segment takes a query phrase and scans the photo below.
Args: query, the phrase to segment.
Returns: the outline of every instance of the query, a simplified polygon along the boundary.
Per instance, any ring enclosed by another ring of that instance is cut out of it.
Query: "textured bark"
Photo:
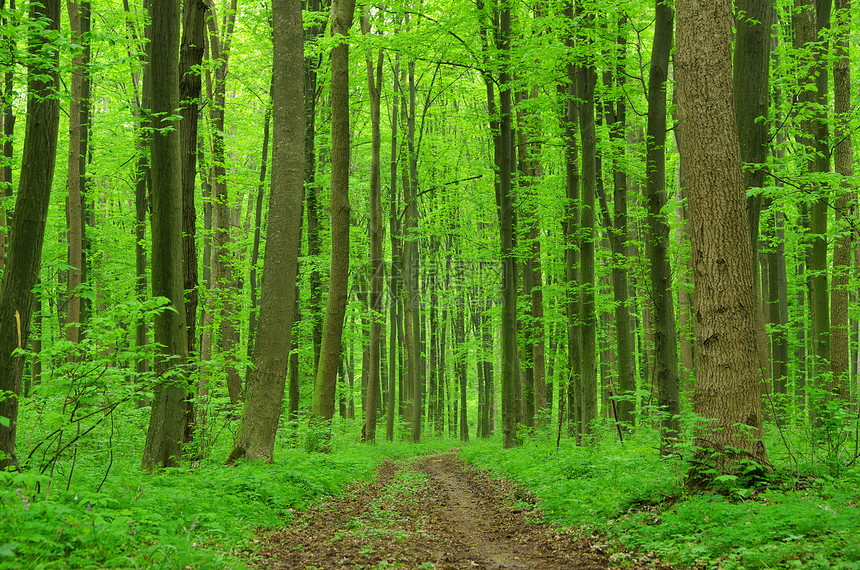
[[[164,310],[154,318],[154,341],[162,346],[154,364],[158,382],[153,392],[152,406],[143,454],[142,467],[148,470],[180,464],[185,428],[185,410],[183,402],[188,387],[184,368],[188,354],[185,321],[182,262],[182,184],[179,121],[172,118],[179,105],[179,81],[180,9],[178,0],[163,0],[152,4],[150,11],[152,26],[152,73],[157,82],[152,91],[153,132],[151,142],[152,202],[151,228],[152,232],[152,296],[167,298],[172,310]]]
[[[44,19],[46,23],[45,34],[34,33],[29,38],[29,52],[34,55],[28,68],[27,93],[27,117],[20,175],[13,219],[10,227],[4,276],[0,293],[0,416],[9,422],[0,423],[0,470],[19,467],[15,450],[19,398],[24,357],[14,354],[15,349],[27,348],[32,313],[35,303],[32,291],[38,279],[49,202],[54,173],[59,123],[59,99],[55,97],[58,86],[58,50],[52,48],[50,33],[59,30],[60,16],[60,0],[43,0],[29,4],[31,20]]]
[[[331,124],[331,234],[332,246],[329,291],[324,319],[319,365],[316,376],[311,415],[320,420],[329,420],[333,417],[337,371],[341,358],[342,331],[347,298],[350,218],[349,187],[350,136],[349,131],[349,44],[348,33],[352,23],[355,5],[354,0],[334,0],[331,11],[332,33],[337,42],[331,52],[331,107],[332,111]]]
[[[304,148],[301,142],[305,134],[304,108],[294,102],[301,100],[303,91],[303,49],[302,8],[300,0],[274,0],[273,7],[274,64],[273,71],[274,96],[272,103],[273,129],[272,175],[259,318],[253,360],[253,370],[246,382],[245,404],[239,430],[228,461],[244,458],[254,460],[271,460],[283,401],[293,325],[296,287],[283,285],[295,283],[298,264],[304,171]]]
[[[697,382],[694,398],[694,412],[708,422],[697,424],[694,443],[697,447],[695,471],[705,481],[710,476],[700,464],[712,461],[721,469],[742,469],[736,461],[748,459],[764,463],[767,459],[761,431],[760,374],[755,331],[757,306],[754,289],[751,246],[732,93],[731,44],[732,5],[730,0],[684,0],[677,3],[678,28],[675,60],[681,159],[688,185],[695,288],[695,351]]]
[[[677,416],[680,410],[678,360],[676,332],[669,253],[669,225],[665,209],[667,202],[665,183],[666,103],[666,82],[668,78],[669,53],[672,47],[672,36],[673,14],[671,6],[663,0],[657,0],[655,7],[656,12],[655,37],[649,74],[649,92],[646,163],[647,239],[651,271],[651,298],[653,302],[654,354],[653,380],[657,391],[661,417],[661,452],[669,453],[680,428]]]
[[[831,357],[832,391],[841,398],[847,399],[849,395],[848,383],[850,367],[848,296],[848,280],[852,255],[852,227],[856,222],[856,198],[854,188],[844,183],[835,205],[837,237],[834,243],[833,260],[833,279],[831,293]],[[850,125],[850,69],[849,58],[850,0],[836,0],[835,6],[838,25],[834,71],[835,143],[834,153],[835,169],[838,174],[847,178],[853,175],[852,160],[852,133]]]

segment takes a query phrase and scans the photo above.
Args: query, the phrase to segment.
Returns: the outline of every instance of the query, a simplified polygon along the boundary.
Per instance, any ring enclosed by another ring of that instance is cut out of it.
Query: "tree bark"
[[[694,412],[707,421],[696,426],[694,475],[706,484],[710,478],[707,463],[713,462],[718,469],[740,472],[739,460],[767,461],[762,429],[755,313],[758,309],[755,299],[749,224],[741,169],[740,152],[734,113],[731,56],[732,5],[730,0],[685,0],[677,2],[678,30],[675,60],[681,159],[689,191],[696,307],[695,352],[697,383],[694,399]]]
[[[750,236],[757,306],[762,308],[756,315],[757,346],[763,375],[762,391],[769,391],[771,375],[770,362],[762,301],[762,280],[758,269],[759,251],[759,224],[762,201],[761,189],[765,183],[765,171],[761,166],[766,160],[769,138],[768,108],[770,99],[769,84],[769,67],[771,51],[773,0],[738,0],[735,6],[736,14],[736,32],[733,69],[733,78],[736,120],[740,145],[741,159],[744,164],[744,182],[747,193],[747,207],[751,232]]]
[[[0,198],[7,198],[12,196],[12,167],[14,144],[14,133],[15,117],[13,103],[14,95],[14,69],[16,61],[16,43],[13,38],[5,35],[0,40],[0,52],[7,64],[4,76],[2,97],[0,107],[0,120],[2,136],[2,148],[0,166]],[[0,231],[0,269],[4,269],[5,263],[8,229],[11,224],[11,217],[0,200],[0,228],[5,228],[5,231]],[[1,20],[0,24],[6,26],[14,22],[11,15]],[[10,0],[9,5],[10,10],[14,13],[15,4],[14,0]],[[0,7],[5,7],[5,0],[0,0]]]
[[[647,239],[651,268],[651,297],[653,301],[654,345],[655,358],[653,376],[658,395],[658,404],[661,416],[661,453],[670,453],[674,441],[678,436],[680,427],[678,417],[680,407],[678,362],[676,330],[669,258],[669,227],[665,208],[667,201],[665,182],[666,104],[666,82],[668,78],[669,55],[672,48],[673,9],[666,0],[657,0],[655,4],[656,15],[655,34],[649,77],[648,123],[646,141],[646,163]]]
[[[514,225],[513,192],[511,177],[512,155],[512,111],[510,82],[511,10],[509,4],[503,4],[499,12],[499,32],[496,46],[500,50],[501,70],[499,77],[500,120],[499,153],[499,197],[502,282],[501,341],[501,391],[503,447],[508,448],[518,445],[517,430],[517,403],[515,399],[517,338],[516,331],[517,310],[516,259],[513,248]]]
[[[856,203],[855,190],[844,181],[835,205],[835,221],[838,234],[834,243],[833,260],[833,279],[831,293],[831,356],[832,392],[846,401],[849,396],[850,361],[849,302],[848,284],[852,255],[852,227],[856,222]],[[836,60],[833,71],[834,84],[835,138],[834,158],[836,172],[845,180],[852,176],[852,133],[850,125],[850,85],[849,34],[851,19],[851,0],[836,0],[835,6],[838,25],[835,49]]]
[[[329,291],[323,325],[322,342],[313,398],[312,415],[319,420],[331,420],[333,416],[337,370],[341,359],[342,330],[347,298],[349,254],[349,232],[350,228],[349,181],[350,140],[349,127],[349,45],[348,32],[352,24],[355,5],[354,0],[333,0],[331,13],[332,33],[337,43],[331,50],[331,91],[332,95],[331,142],[332,149],[331,188],[331,234],[332,246]]]
[[[79,343],[82,323],[82,300],[79,289],[83,282],[84,212],[84,189],[86,182],[86,119],[88,112],[89,100],[84,98],[84,83],[89,80],[89,34],[84,35],[83,28],[89,28],[89,2],[84,1],[79,4],[76,0],[67,0],[67,6],[72,42],[80,47],[80,51],[73,54],[72,61],[72,71],[70,81],[69,125],[69,146],[68,150],[66,215],[67,219],[67,255],[65,340],[74,343]],[[67,358],[74,358],[71,353]]]
[[[271,460],[283,401],[292,333],[295,302],[295,288],[300,240],[302,201],[302,185],[304,178],[304,145],[300,143],[305,137],[304,107],[294,103],[301,100],[303,92],[303,51],[302,6],[300,0],[274,0],[273,7],[274,66],[273,71],[274,96],[272,103],[273,131],[272,174],[259,318],[253,358],[253,370],[247,380],[245,403],[240,426],[228,462],[242,458],[254,460]]]
[[[152,231],[152,292],[154,297],[165,297],[171,306],[157,315],[154,321],[154,341],[162,346],[154,364],[158,383],[153,391],[153,400],[141,466],[147,470],[180,464],[185,428],[185,411],[183,403],[187,388],[187,378],[184,368],[188,355],[183,288],[182,255],[182,180],[179,123],[173,116],[179,105],[179,87],[180,9],[178,0],[163,0],[152,3],[150,10],[152,25],[152,74],[159,82],[152,90],[152,108],[154,128],[151,141],[152,201],[151,227]]]
[[[60,29],[60,0],[44,0],[30,4],[31,21],[44,19],[46,26],[43,33],[34,33],[30,36],[29,49],[32,59],[28,69],[27,92],[27,117],[21,169],[14,213],[9,231],[8,247],[2,286],[0,290],[0,415],[4,420],[0,425],[0,470],[19,467],[15,450],[18,413],[18,396],[20,392],[24,358],[14,351],[27,347],[32,312],[35,303],[33,289],[38,280],[47,214],[55,166],[59,121],[59,100],[56,96],[58,87],[58,50],[54,47],[52,35]]]

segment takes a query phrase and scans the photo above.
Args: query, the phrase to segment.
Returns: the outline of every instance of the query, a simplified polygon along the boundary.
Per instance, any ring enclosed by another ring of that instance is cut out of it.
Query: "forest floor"
[[[353,485],[344,495],[320,502],[298,516],[289,526],[260,533],[255,540],[257,548],[250,556],[249,565],[261,568],[357,569],[362,568],[507,569],[541,569],[670,568],[649,555],[634,555],[594,534],[560,528],[545,524],[530,494],[508,481],[496,478],[463,462],[454,452],[386,462],[379,467],[376,480]]]

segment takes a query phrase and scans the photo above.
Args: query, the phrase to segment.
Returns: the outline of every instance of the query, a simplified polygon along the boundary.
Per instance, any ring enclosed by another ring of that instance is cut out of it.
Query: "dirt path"
[[[347,568],[524,569],[599,569],[620,567],[615,560],[625,560],[624,568],[655,568],[651,559],[634,559],[625,553],[610,555],[598,538],[578,536],[528,519],[537,517],[530,509],[532,501],[509,482],[495,479],[463,463],[452,453],[396,461],[387,461],[380,467],[377,481],[357,486],[341,497],[320,503],[304,514],[291,526],[258,536],[260,547],[250,563],[259,568]]]

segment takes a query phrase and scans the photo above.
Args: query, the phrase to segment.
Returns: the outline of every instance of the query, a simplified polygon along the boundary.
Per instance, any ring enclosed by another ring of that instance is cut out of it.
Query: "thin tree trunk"
[[[834,242],[833,263],[833,280],[831,292],[831,354],[832,392],[846,401],[849,396],[849,381],[850,373],[848,280],[852,256],[852,227],[856,222],[854,189],[844,181],[835,205],[838,236]],[[833,70],[835,109],[835,143],[834,155],[836,172],[847,179],[853,174],[852,161],[852,133],[850,123],[850,63],[849,58],[850,0],[836,0],[835,6],[838,25],[836,48],[836,62]]]
[[[0,118],[2,137],[2,162],[0,162],[0,198],[8,198],[12,196],[12,171],[15,117],[13,103],[14,95],[14,70],[16,62],[16,43],[12,37],[4,35],[0,43],[0,55],[6,63],[6,71],[4,75],[3,89],[0,107]],[[8,229],[11,225],[10,216],[0,199],[0,233],[0,270],[4,269]],[[15,0],[9,0],[10,15],[3,18],[0,22],[3,26],[16,25],[12,16],[15,12]],[[5,0],[0,0],[0,8],[6,8]]]
[[[513,192],[511,177],[512,157],[512,109],[510,84],[511,10],[510,5],[504,4],[500,8],[497,47],[500,51],[501,67],[499,78],[500,119],[499,154],[499,189],[498,204],[500,212],[500,227],[502,278],[501,345],[501,390],[503,447],[508,448],[519,445],[516,429],[517,419],[517,403],[515,398],[517,338],[516,333],[517,308],[516,271],[516,259],[513,248],[514,225]]]
[[[86,182],[86,143],[84,118],[89,101],[83,99],[84,81],[88,81],[89,51],[90,36],[83,36],[84,19],[89,28],[89,3],[84,1],[79,4],[76,0],[67,0],[67,6],[72,42],[80,47],[80,52],[76,52],[72,58],[72,71],[70,81],[69,126],[69,141],[67,171],[67,187],[68,193],[66,201],[67,233],[67,263],[66,288],[65,339],[73,344],[79,342],[82,323],[82,300],[79,289],[83,281],[84,205],[84,186]],[[73,359],[73,354],[67,356]]]
[[[736,18],[736,32],[733,68],[733,79],[736,117],[742,162],[749,165],[744,167],[744,183],[747,190],[747,207],[751,232],[750,237],[753,259],[754,281],[758,308],[762,306],[762,280],[758,269],[759,253],[759,223],[762,206],[762,193],[751,189],[764,187],[766,171],[758,166],[765,162],[769,138],[768,108],[769,104],[769,71],[773,8],[773,0],[738,0],[735,6],[736,12],[744,16]],[[771,377],[770,363],[763,309],[756,314],[757,345],[762,371],[762,390],[768,391]]]
[[[653,302],[654,328],[654,384],[657,388],[661,420],[661,453],[669,454],[680,429],[678,415],[680,408],[678,363],[675,319],[669,260],[669,227],[665,209],[667,201],[665,182],[666,99],[669,57],[672,47],[673,9],[666,0],[657,0],[655,4],[656,15],[655,34],[649,77],[648,123],[646,141],[646,196],[648,215],[647,240],[651,265],[651,298]]]
[[[332,102],[331,135],[332,158],[331,185],[331,234],[332,246],[329,291],[323,326],[322,342],[313,398],[312,414],[315,418],[326,421],[333,418],[337,369],[341,358],[341,347],[343,324],[347,298],[349,251],[350,209],[349,200],[349,169],[350,147],[349,120],[349,54],[348,33],[352,23],[355,5],[354,0],[335,0],[331,6],[332,34],[337,42],[331,53],[332,78],[331,83]]]

